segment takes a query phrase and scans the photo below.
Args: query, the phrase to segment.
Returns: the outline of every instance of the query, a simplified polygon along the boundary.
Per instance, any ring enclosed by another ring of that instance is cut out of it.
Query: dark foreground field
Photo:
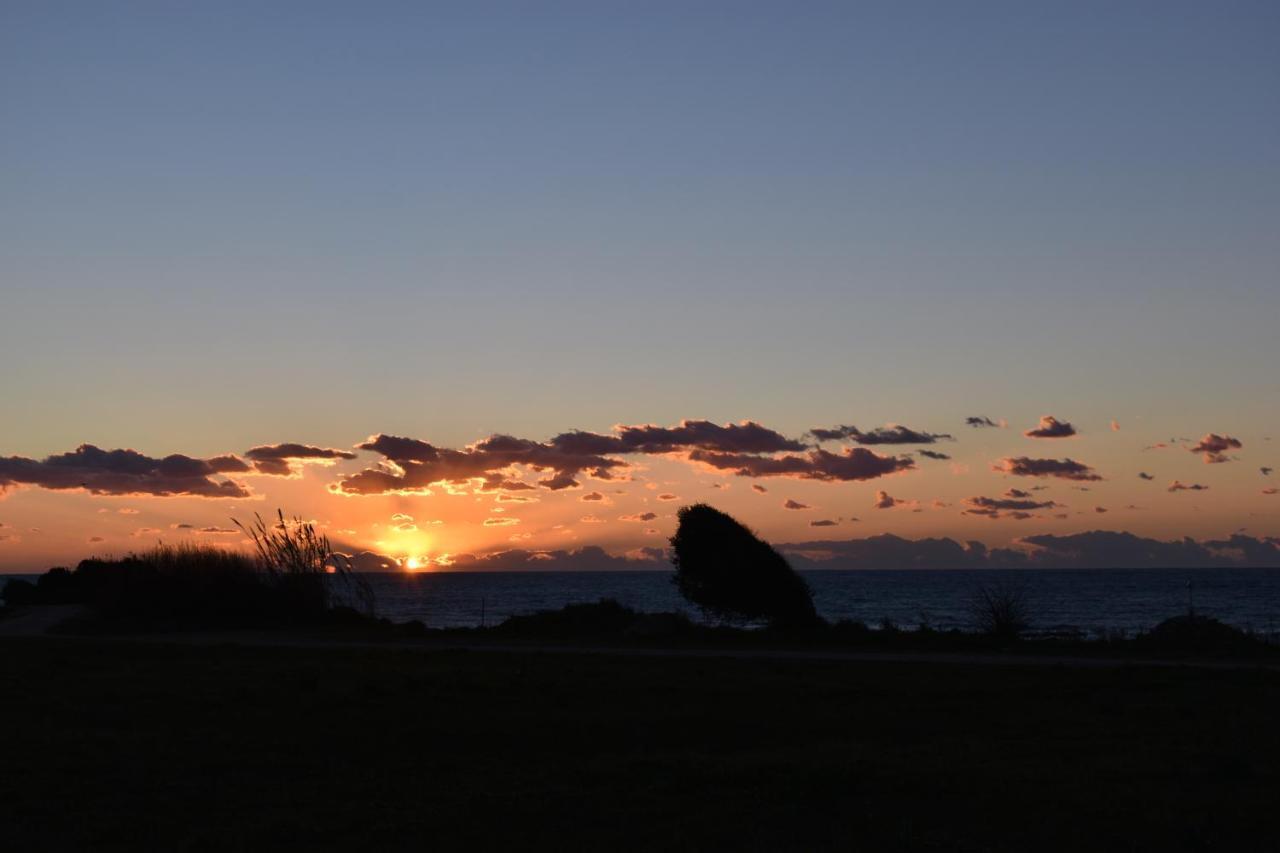
[[[690,850],[694,849],[1159,850],[1275,849],[1279,845],[1280,673],[1155,668],[1082,670],[1057,667],[656,658],[474,652],[263,648],[9,639],[0,641],[0,845],[7,849],[232,850],[306,847],[327,850],[506,848]]]

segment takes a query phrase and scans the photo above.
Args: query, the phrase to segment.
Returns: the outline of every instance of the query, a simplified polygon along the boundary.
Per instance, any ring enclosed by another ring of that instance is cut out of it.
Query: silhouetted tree
[[[676,570],[674,581],[682,595],[705,612],[729,620],[764,620],[774,627],[797,627],[815,624],[818,620],[809,588],[780,553],[730,516],[706,504],[696,504],[680,509],[678,530],[670,540],[673,550],[672,561]]]

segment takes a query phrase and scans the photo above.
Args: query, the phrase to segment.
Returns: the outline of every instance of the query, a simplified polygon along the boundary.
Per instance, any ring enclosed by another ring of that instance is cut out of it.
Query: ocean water
[[[854,619],[875,626],[886,620],[908,629],[926,621],[937,629],[970,628],[969,603],[979,586],[1013,582],[1024,587],[1037,633],[1081,632],[1090,636],[1147,630],[1166,618],[1186,612],[1190,600],[1196,611],[1239,627],[1276,637],[1280,630],[1280,570],[1251,569],[1039,570],[1032,571],[950,570],[804,571],[820,614],[829,620]],[[635,572],[544,572],[371,574],[379,614],[397,621],[419,619],[431,627],[467,627],[498,623],[508,616],[611,598],[640,611],[684,611],[697,620],[699,613],[679,596],[667,572],[639,571]]]
[[[1016,582],[1025,590],[1032,614],[1033,633],[1080,633],[1095,637],[1117,632],[1130,634],[1149,629],[1167,617],[1187,612],[1189,602],[1200,613],[1280,641],[1280,569],[1214,569],[1072,570],[877,570],[801,572],[812,589],[819,614],[830,620],[853,619],[878,627],[885,619],[903,628],[914,628],[924,621],[941,630],[972,628],[969,605],[976,590],[985,585]],[[454,572],[369,574],[378,615],[397,621],[420,620],[433,628],[492,626],[510,616],[610,598],[644,612],[681,611],[701,622],[701,615],[678,595],[668,572],[546,572]],[[0,575],[0,590],[5,577],[36,579],[34,575]]]

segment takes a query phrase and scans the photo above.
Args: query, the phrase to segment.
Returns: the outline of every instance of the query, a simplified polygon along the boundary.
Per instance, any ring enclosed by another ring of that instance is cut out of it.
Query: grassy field
[[[0,642],[0,841],[7,849],[232,850],[303,847],[326,850],[504,848],[604,849],[1141,850],[1276,849],[1280,844],[1280,673],[1183,669],[1108,669],[620,657],[559,654],[262,648],[7,639]]]

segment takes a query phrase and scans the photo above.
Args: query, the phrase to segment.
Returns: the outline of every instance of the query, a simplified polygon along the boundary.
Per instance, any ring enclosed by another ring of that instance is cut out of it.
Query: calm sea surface
[[[903,627],[913,627],[925,620],[939,629],[971,627],[967,604],[980,585],[1013,581],[1022,584],[1030,601],[1037,632],[1080,630],[1091,635],[1114,631],[1134,632],[1150,628],[1166,618],[1186,611],[1190,594],[1195,610],[1239,627],[1273,635],[1280,631],[1280,570],[1239,569],[1153,570],[1041,570],[1022,572],[971,570],[812,571],[803,574],[813,590],[818,611],[829,620],[852,619],[876,625],[887,619]],[[516,572],[510,573],[441,573],[369,575],[375,589],[379,614],[397,621],[419,619],[432,627],[461,627],[494,624],[511,615],[612,598],[639,611],[684,611],[696,619],[698,613],[679,596],[666,572]]]
[[[814,593],[817,609],[827,620],[854,619],[878,627],[885,619],[907,629],[926,621],[938,629],[971,628],[968,605],[979,586],[1012,582],[1022,585],[1031,605],[1034,629],[1039,633],[1079,631],[1091,636],[1120,631],[1131,633],[1151,628],[1166,617],[1186,612],[1189,597],[1197,611],[1236,626],[1280,638],[1280,569],[1151,569],[1143,570],[1043,570],[1027,571],[945,570],[812,571],[803,573]],[[436,628],[493,625],[509,616],[611,598],[640,611],[683,611],[696,620],[700,615],[677,594],[668,572],[550,572],[368,574],[375,592],[378,615],[397,621],[418,619]]]

